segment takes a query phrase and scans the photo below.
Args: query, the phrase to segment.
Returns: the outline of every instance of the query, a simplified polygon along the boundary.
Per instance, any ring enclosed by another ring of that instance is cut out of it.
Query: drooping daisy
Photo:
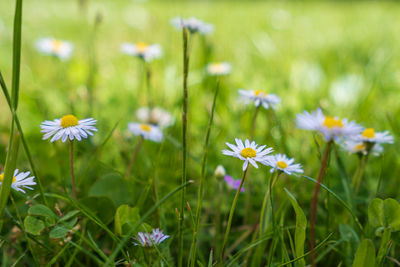
[[[38,40],[36,43],[36,48],[42,53],[55,56],[62,60],[65,60],[71,57],[74,47],[72,43],[67,41],[59,40],[54,38],[46,37],[48,38],[43,38]]]
[[[294,173],[303,173],[303,171],[301,167],[301,164],[292,164],[294,163],[294,159],[292,158],[288,158],[286,155],[282,154],[275,154],[277,155],[268,156],[266,162],[265,160],[264,164],[271,167],[270,173],[271,172],[272,173],[276,171],[280,171],[285,173],[289,175],[291,175]]]
[[[174,123],[174,119],[172,115],[164,109],[157,107],[151,109],[147,107],[141,107],[143,108],[139,108],[136,112],[136,117],[142,122],[151,124],[159,126],[161,128],[165,128],[172,125]]]
[[[157,246],[169,237],[168,235],[163,234],[162,230],[161,232],[158,228],[156,229],[152,229],[152,233],[147,233],[139,232],[135,238],[133,239],[137,242],[132,243],[136,246],[141,245],[139,246],[146,247],[152,247]]]
[[[351,153],[366,155],[368,153],[367,150],[367,146],[364,142],[360,142],[352,140],[347,140],[341,145],[343,148],[343,149]],[[383,151],[383,147],[379,144],[374,144],[372,148],[371,149],[371,153],[375,156],[376,156],[380,155]]]
[[[73,115],[65,115],[60,119],[56,119],[52,121],[45,120],[40,126],[42,134],[44,132],[43,141],[51,137],[50,143],[60,139],[64,142],[68,139],[72,141],[72,140],[76,139],[80,141],[84,138],[88,138],[89,135],[93,137],[93,132],[97,132],[95,125],[97,121],[93,118],[89,118],[81,120],[79,120]]]
[[[305,112],[302,114],[298,114],[296,120],[296,124],[299,129],[312,130],[320,132],[324,137],[325,141],[329,142],[333,140],[338,141],[341,137],[346,138],[353,138],[361,131],[362,127],[357,124],[353,121],[349,121],[346,119],[341,119],[337,117],[325,116],[320,109],[316,109],[318,110],[311,113]]]
[[[377,132],[372,128],[366,128],[357,136],[356,140],[359,141],[377,144],[382,144],[384,143],[393,144],[394,140],[393,141],[393,136],[390,135],[388,131],[381,132]]]
[[[232,151],[228,150],[224,150],[221,152],[225,155],[232,156],[238,158],[243,161],[244,161],[243,166],[243,170],[247,169],[249,163],[251,163],[255,168],[259,168],[256,162],[263,162],[267,160],[267,155],[274,150],[271,148],[266,148],[266,145],[258,147],[258,145],[253,141],[251,142],[246,138],[244,145],[242,139],[235,138],[236,146],[227,142],[226,144]]]
[[[204,35],[208,35],[214,31],[214,26],[211,24],[206,23],[194,17],[191,17],[187,19],[186,19],[178,17],[171,19],[170,23],[176,28],[180,30],[184,27],[188,29],[190,33],[194,34],[195,33],[199,33]]]
[[[34,182],[34,176],[28,177],[30,174],[30,172],[20,172],[20,174],[18,169],[17,168],[14,172],[12,183],[12,185],[11,185],[13,189],[21,192],[26,193],[22,188],[27,188],[25,189],[34,190],[30,186],[36,185],[36,182]],[[0,187],[2,183],[4,178],[4,173],[1,173],[0,176]]]
[[[280,99],[277,95],[273,94],[268,94],[260,90],[247,90],[239,89],[239,93],[245,102],[245,104],[249,104],[249,103],[253,102],[256,107],[260,106],[261,105],[266,109],[270,108],[274,109],[276,105],[280,103]]]
[[[122,52],[129,55],[138,57],[142,59],[147,62],[151,62],[153,59],[157,59],[161,57],[162,53],[161,46],[157,44],[148,44],[143,42],[139,42],[134,44],[130,43],[123,43],[120,48]]]
[[[210,75],[215,76],[221,76],[230,74],[232,68],[230,64],[226,62],[216,62],[214,63],[210,63],[207,67],[207,71]]]
[[[238,179],[236,180],[232,177],[228,175],[225,175],[224,178],[224,180],[228,186],[229,187],[232,189],[236,189],[236,191],[239,187],[241,182],[241,179]],[[243,185],[240,191],[241,192],[245,192],[245,189]]]
[[[161,142],[163,138],[163,134],[160,128],[157,126],[149,124],[141,123],[134,123],[132,122],[128,124],[128,128],[132,134],[141,136],[145,139],[147,139],[151,140],[155,142]]]

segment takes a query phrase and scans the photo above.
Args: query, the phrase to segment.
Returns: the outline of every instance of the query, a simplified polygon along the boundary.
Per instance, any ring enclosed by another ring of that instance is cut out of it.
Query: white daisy
[[[13,189],[21,192],[26,193],[22,188],[33,190],[34,189],[28,186],[31,186],[36,185],[36,182],[34,182],[34,176],[28,177],[30,174],[30,172],[23,172],[19,173],[19,171],[17,168],[14,172],[13,180],[12,181],[12,185],[11,185]],[[1,173],[0,176],[0,185],[2,184],[4,177],[4,173]]]
[[[93,137],[93,132],[97,132],[97,128],[93,126],[98,122],[92,118],[83,119],[78,121],[78,119],[73,115],[65,115],[60,119],[56,119],[52,121],[45,121],[39,126],[42,128],[41,132],[44,133],[43,140],[45,140],[51,137],[50,143],[60,139],[64,142],[68,139],[72,141],[72,140],[76,139],[80,141],[84,138],[88,138],[89,135]]]
[[[249,104],[249,103],[253,102],[256,107],[260,106],[261,105],[266,109],[270,108],[275,109],[275,106],[280,103],[280,99],[277,95],[273,94],[268,94],[260,90],[247,90],[239,89],[239,93],[245,102],[245,104]]]
[[[136,238],[133,239],[137,241],[137,242],[132,243],[136,246],[141,245],[139,246],[146,247],[150,247],[157,246],[169,237],[170,236],[163,234],[158,228],[152,230],[152,233],[147,233],[139,232]]]
[[[155,142],[161,142],[163,138],[163,133],[159,127],[154,125],[143,123],[134,123],[132,122],[128,124],[128,128],[132,134],[141,136],[145,139],[147,139],[151,140]]]
[[[383,144],[384,143],[393,144],[394,140],[393,141],[393,136],[390,135],[388,131],[381,132],[377,132],[372,128],[365,128],[356,138],[357,141],[359,141],[371,143]]]
[[[162,53],[161,46],[157,44],[148,44],[143,42],[139,42],[134,44],[130,43],[123,43],[120,48],[122,52],[129,55],[138,57],[146,61],[146,62],[150,62],[154,59],[159,59],[162,55]]]
[[[195,33],[197,32],[204,35],[208,35],[214,31],[214,26],[211,24],[206,23],[194,17],[191,17],[187,19],[186,19],[178,17],[171,19],[170,23],[176,28],[180,30],[181,30],[183,26],[188,29],[191,33]]]
[[[45,54],[52,55],[53,55],[61,59],[61,60],[65,60],[71,57],[74,47],[72,43],[67,41],[60,40],[53,38],[47,37],[49,38],[45,38],[39,39],[36,43],[36,48],[41,52]]]
[[[325,116],[319,108],[316,112],[309,113],[305,111],[303,114],[298,114],[296,120],[297,127],[300,129],[319,131],[324,137],[327,142],[333,140],[338,141],[339,138],[353,138],[361,131],[362,127],[357,124],[353,121],[350,122],[346,119],[341,119],[337,117]]]
[[[341,145],[343,149],[351,153],[366,155],[368,153],[367,150],[367,145],[363,142],[359,142],[352,140],[347,140]],[[371,153],[375,156],[376,156],[380,155],[383,151],[383,147],[379,144],[374,144],[372,148],[371,149]]]
[[[294,159],[292,158],[288,158],[286,155],[282,154],[275,154],[277,155],[268,156],[266,161],[262,164],[272,167],[270,171],[272,173],[278,170],[279,171],[286,173],[286,174],[291,175],[294,173],[303,173],[302,169],[301,164],[292,164],[294,163]]]
[[[174,119],[172,115],[164,109],[157,107],[151,109],[147,107],[141,107],[143,108],[139,108],[136,112],[136,117],[142,122],[156,125],[160,127],[161,128],[165,128],[172,125],[174,123]]]
[[[207,66],[207,71],[210,75],[215,76],[221,76],[230,74],[232,68],[230,64],[226,62],[215,62],[217,63],[212,63],[208,65]]]
[[[247,170],[248,163],[251,163],[255,168],[259,168],[256,162],[265,162],[267,158],[267,155],[274,150],[271,148],[266,148],[266,144],[257,148],[258,145],[253,141],[251,142],[246,138],[244,145],[242,140],[235,138],[236,146],[227,142],[226,144],[232,151],[228,150],[224,150],[221,152],[225,155],[232,156],[244,161],[243,166],[243,170]]]

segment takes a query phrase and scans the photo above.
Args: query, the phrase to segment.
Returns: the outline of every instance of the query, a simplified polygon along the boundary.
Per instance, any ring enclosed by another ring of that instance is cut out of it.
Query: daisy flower
[[[260,90],[245,90],[241,89],[238,91],[241,96],[245,102],[245,104],[249,104],[249,103],[253,102],[256,107],[260,106],[261,105],[266,109],[270,108],[275,109],[275,106],[280,103],[280,99],[277,95],[273,94],[268,94]]]
[[[142,59],[147,62],[151,62],[153,59],[157,59],[161,57],[162,53],[161,46],[157,44],[148,44],[143,42],[139,42],[134,44],[130,43],[125,43],[121,44],[120,48],[122,52],[129,55],[138,57]]]
[[[174,123],[174,119],[172,115],[164,109],[157,107],[151,109],[147,107],[141,107],[143,108],[139,108],[136,112],[136,117],[142,122],[151,124],[159,126],[161,128],[165,128],[172,125]]]
[[[94,118],[90,118],[79,120],[73,115],[65,115],[60,119],[56,119],[52,121],[45,120],[40,126],[42,134],[44,132],[43,141],[51,137],[50,143],[60,139],[64,142],[68,139],[72,141],[72,140],[76,139],[80,141],[84,138],[88,138],[89,135],[93,137],[93,132],[97,132],[97,128],[93,126],[98,122]]]
[[[226,62],[215,62],[217,63],[212,63],[207,66],[207,71],[210,75],[215,76],[221,76],[230,74],[232,68],[230,64]]]
[[[164,233],[157,228],[152,230],[152,233],[147,233],[139,232],[134,240],[138,242],[136,242],[132,243],[136,246],[141,245],[139,246],[146,247],[150,247],[157,246],[169,237],[168,235],[162,234]]]
[[[241,182],[241,179],[238,179],[236,180],[232,177],[228,175],[225,175],[224,178],[224,180],[228,186],[229,187],[232,189],[236,189],[236,191],[239,187]],[[243,185],[240,191],[241,192],[245,192],[245,189]]]
[[[30,186],[36,185],[36,182],[34,182],[34,176],[28,177],[30,174],[30,172],[20,172],[20,174],[18,169],[17,168],[14,172],[13,178],[12,181],[12,185],[11,185],[13,189],[21,192],[26,193],[22,188],[33,190]],[[4,177],[4,173],[1,173],[0,176],[0,185],[2,184]]]
[[[67,41],[60,40],[48,37],[49,38],[45,38],[39,39],[36,43],[36,48],[41,52],[48,55],[53,55],[57,57],[62,60],[65,60],[71,57],[74,47],[72,43]]]
[[[259,147],[254,141],[250,142],[247,138],[244,143],[241,139],[235,138],[236,146],[227,142],[226,145],[232,150],[224,150],[221,152],[225,155],[232,156],[238,158],[243,161],[244,161],[243,166],[243,171],[247,169],[249,163],[251,163],[255,168],[259,168],[256,162],[265,162],[267,158],[267,155],[274,150],[271,148],[266,148],[266,145],[264,145]]]
[[[211,24],[206,23],[194,17],[191,17],[187,19],[186,19],[178,17],[172,19],[171,20],[170,22],[172,26],[173,26],[177,29],[181,30],[183,26],[184,27],[188,29],[190,33],[197,33],[197,32],[203,35],[207,35],[212,33],[214,30],[214,26]]]
[[[359,142],[352,140],[347,140],[341,145],[343,149],[351,153],[366,155],[368,153],[367,150],[367,145],[363,142]],[[374,144],[371,150],[372,154],[376,156],[380,155],[383,151],[383,147],[379,144]]]
[[[137,135],[141,136],[145,139],[147,139],[151,140],[155,142],[161,142],[163,138],[163,134],[161,130],[158,126],[153,125],[144,123],[143,124],[139,123],[134,123],[132,122],[128,124],[128,127],[129,131],[135,135]]]
[[[388,131],[381,132],[377,132],[372,128],[366,128],[355,138],[357,139],[355,140],[369,143],[380,144],[386,143],[391,144],[393,144],[394,140],[393,141],[393,136],[390,135]]]
[[[324,140],[328,142],[333,140],[337,142],[340,137],[347,138],[353,138],[361,131],[362,127],[357,124],[353,121],[350,122],[346,119],[341,119],[337,117],[325,116],[320,109],[316,109],[318,110],[311,113],[305,112],[302,114],[298,114],[296,120],[296,124],[299,129],[312,130],[320,132],[324,136]]]
[[[292,158],[288,158],[286,155],[282,154],[275,154],[277,155],[268,156],[266,162],[265,160],[264,164],[273,168],[269,171],[272,173],[278,170],[279,171],[283,172],[289,175],[291,175],[295,173],[303,173],[303,171],[300,164],[292,164],[294,163],[294,159]]]

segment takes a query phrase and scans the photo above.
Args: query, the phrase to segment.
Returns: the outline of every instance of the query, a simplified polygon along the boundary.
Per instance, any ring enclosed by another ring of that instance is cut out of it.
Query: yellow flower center
[[[343,128],[344,125],[343,124],[341,120],[330,116],[326,116],[324,121],[323,124],[326,127],[330,129],[335,128]]]
[[[146,132],[150,132],[151,131],[151,127],[149,125],[145,124],[141,124],[140,127],[140,129],[146,131]]]
[[[362,144],[358,144],[355,146],[355,150],[357,151],[361,151],[365,149],[367,147],[365,145],[361,143]]]
[[[139,42],[137,43],[136,44],[136,48],[138,52],[143,53],[146,51],[149,45],[147,43],[143,42]]]
[[[212,72],[218,73],[222,72],[223,68],[223,64],[219,62],[217,63],[215,63],[211,65],[211,68]]]
[[[280,169],[284,169],[288,167],[287,163],[282,161],[278,161],[277,164],[277,165]]]
[[[66,128],[78,125],[78,119],[73,115],[66,115],[61,118],[61,127]]]
[[[0,174],[0,181],[2,184],[4,177],[4,173]],[[12,182],[13,184],[16,180],[16,177],[14,175]]]
[[[52,45],[52,47],[53,51],[57,53],[60,52],[62,45],[62,41],[58,40],[53,40]]]
[[[254,90],[254,94],[257,96],[264,95],[265,93],[263,91],[259,90]]]
[[[251,148],[245,148],[241,150],[241,156],[245,158],[252,158],[256,157],[256,153],[257,154],[255,150]]]
[[[375,132],[373,128],[369,128],[365,129],[362,133],[362,136],[366,138],[374,138],[375,136]]]

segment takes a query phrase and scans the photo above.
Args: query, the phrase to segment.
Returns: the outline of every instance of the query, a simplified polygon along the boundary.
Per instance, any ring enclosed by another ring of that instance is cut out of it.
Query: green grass
[[[20,223],[15,207],[24,221],[31,205],[42,202],[38,185],[26,194],[12,192],[16,205],[9,201],[1,234],[3,240],[2,263],[19,260],[19,264],[34,266],[33,253],[41,265],[52,260],[62,266],[98,265],[111,255],[120,244],[122,249],[114,260],[130,260],[146,266],[144,251],[129,242],[122,247],[123,236],[115,235],[114,216],[118,206],[125,204],[138,208],[141,219],[155,204],[151,183],[156,179],[158,201],[181,185],[182,163],[181,138],[182,82],[182,34],[169,24],[169,20],[177,15],[194,16],[215,25],[216,31],[204,40],[198,35],[192,39],[189,80],[188,153],[187,178],[196,182],[186,188],[186,198],[195,216],[204,140],[215,88],[215,79],[205,77],[205,64],[212,61],[229,61],[233,66],[232,75],[222,79],[209,144],[201,226],[198,238],[197,260],[207,266],[211,249],[216,247],[214,240],[216,228],[213,224],[219,207],[225,224],[235,192],[224,187],[222,206],[218,205],[218,181],[211,175],[217,165],[223,164],[229,174],[238,179],[241,174],[241,161],[221,154],[226,142],[233,142],[235,137],[244,139],[249,137],[254,107],[244,105],[237,100],[239,88],[262,89],[279,95],[282,100],[276,111],[276,116],[286,136],[287,149],[283,148],[281,132],[277,123],[270,124],[271,114],[262,108],[259,112],[255,131],[255,142],[273,147],[276,152],[285,152],[302,164],[306,175],[316,179],[319,167],[319,157],[324,145],[320,137],[316,135],[317,147],[312,133],[295,128],[296,113],[321,107],[329,114],[345,117],[381,131],[388,129],[397,141],[400,134],[400,102],[399,5],[389,2],[316,3],[276,2],[177,2],[89,1],[87,12],[78,9],[78,1],[44,0],[23,2],[20,86],[18,106],[18,117],[39,178],[48,197],[48,207],[57,215],[56,203],[63,215],[73,210],[80,210],[79,233],[72,234],[68,249],[58,243],[63,240],[48,237],[53,226],[47,223],[40,235],[17,235],[10,230]],[[269,223],[263,241],[253,246],[259,239],[252,240],[254,225],[259,222],[259,215],[270,175],[267,166],[257,170],[251,169],[246,179],[250,179],[250,207],[245,206],[245,196],[241,193],[235,212],[227,248],[232,248],[232,266],[243,266],[249,245],[248,266],[260,266],[268,261],[271,244],[277,243],[272,263],[279,265],[295,258],[294,242],[296,217],[284,187],[294,196],[308,219],[314,183],[300,177],[281,175],[274,189],[275,219],[282,229],[272,242]],[[330,195],[323,188],[319,197],[316,234],[318,243],[334,233],[318,250],[321,266],[351,266],[362,235],[349,212],[336,197],[349,204],[343,182],[351,179],[356,169],[357,157],[338,149],[343,169],[332,152],[324,183],[336,196]],[[125,171],[138,138],[129,135],[126,123],[136,120],[134,110],[146,104],[145,88],[140,88],[141,63],[119,52],[119,45],[125,41],[159,43],[163,49],[163,57],[151,64],[153,102],[171,112],[177,121],[165,131],[167,137],[162,144],[145,141],[136,160],[131,179],[124,180]],[[373,240],[377,253],[381,240],[368,223],[367,205],[376,197],[399,199],[398,188],[400,165],[398,141],[386,147],[382,156],[369,159],[359,193],[354,200],[353,212],[364,228],[365,237]],[[98,120],[98,133],[75,146],[75,171],[80,205],[71,203],[68,144],[42,141],[39,124],[46,119],[54,119],[73,112],[79,118],[92,117]],[[178,257],[178,219],[174,209],[180,209],[180,197],[178,192],[158,207],[160,222],[154,213],[145,219],[146,224],[154,228],[158,227],[171,237],[150,255],[156,265],[160,254],[174,267]],[[11,93],[12,83],[14,1],[1,1],[0,6],[0,70]],[[38,38],[52,36],[73,42],[75,50],[71,59],[65,62],[36,52],[34,44]],[[0,166],[4,166],[10,139],[11,113],[5,97],[0,98]],[[190,211],[186,212],[184,226],[184,267],[189,259],[193,225]],[[93,107],[86,87],[93,60],[91,52],[95,55],[96,72],[92,89]],[[20,146],[17,169],[32,172],[28,159]],[[354,81],[347,91],[335,94],[332,85],[346,79]],[[393,233],[389,256],[396,258],[399,253],[397,236]],[[95,14],[101,14],[102,20],[93,36]],[[203,42],[207,43],[210,53],[205,58]],[[59,226],[62,215],[58,214],[55,220]],[[81,205],[85,205],[90,213],[83,213]],[[309,251],[307,230],[305,252]],[[214,250],[213,256],[216,261],[220,257]],[[392,262],[387,259],[384,266],[391,266]],[[382,180],[377,191],[379,176]],[[311,263],[307,255],[304,262]]]

